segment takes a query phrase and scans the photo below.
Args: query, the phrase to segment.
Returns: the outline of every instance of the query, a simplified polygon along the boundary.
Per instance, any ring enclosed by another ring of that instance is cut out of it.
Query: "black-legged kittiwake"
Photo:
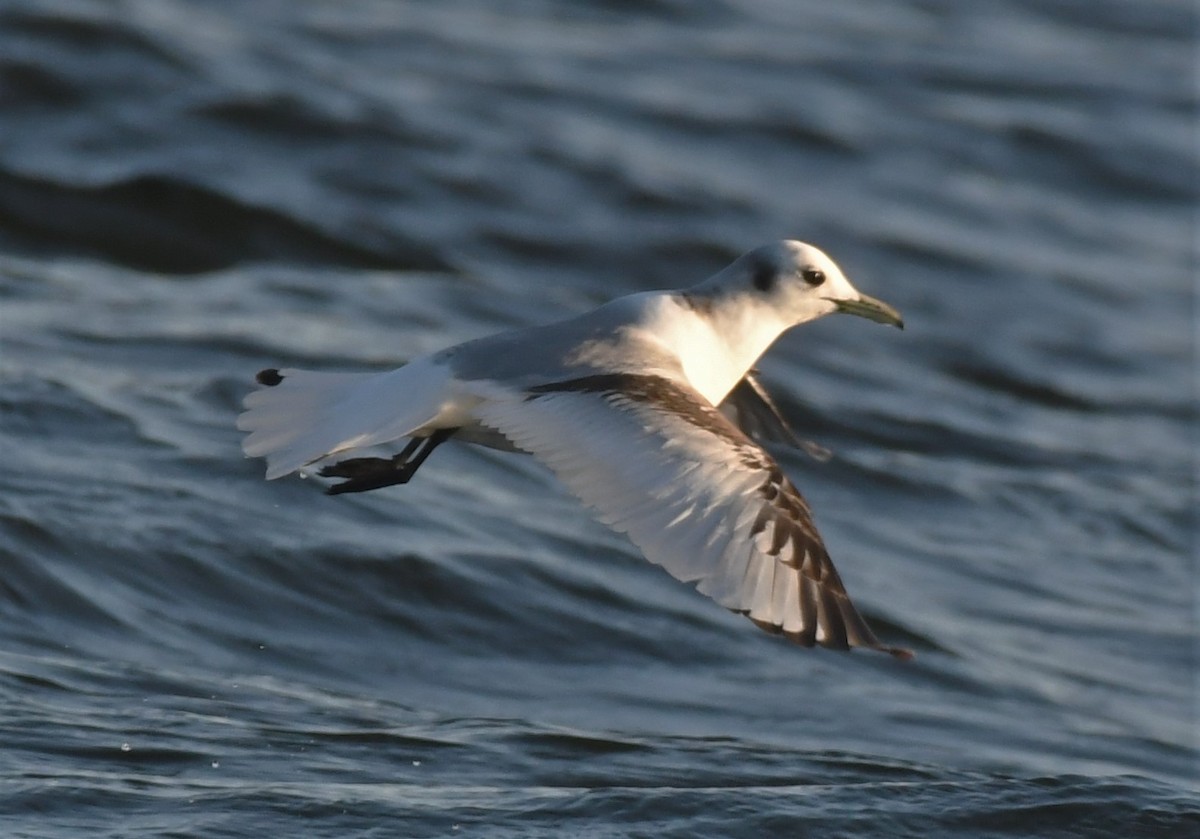
[[[711,278],[686,290],[642,292],[619,298],[588,313],[556,323],[497,334],[444,349],[387,372],[349,373],[268,368],[257,375],[261,388],[248,395],[237,427],[249,433],[243,444],[246,455],[266,458],[268,480],[320,463],[322,476],[346,479],[327,490],[334,495],[406,483],[434,449],[448,438],[535,455],[607,525],[628,535],[645,557],[722,605],[804,646],[866,647],[909,658],[910,651],[881,644],[852,604],[814,525],[809,507],[770,454],[750,437],[790,431],[752,374],[754,363],[785,330],[831,313],[843,312],[902,327],[901,316],[891,307],[856,290],[826,253],[799,241],[782,241],[753,249]],[[409,443],[395,458],[349,457],[355,451],[406,438]]]

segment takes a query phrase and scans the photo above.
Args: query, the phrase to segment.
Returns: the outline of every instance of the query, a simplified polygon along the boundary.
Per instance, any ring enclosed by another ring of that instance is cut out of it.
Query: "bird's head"
[[[787,325],[797,325],[834,312],[853,314],[878,322],[903,328],[903,318],[894,308],[855,289],[834,261],[818,248],[799,241],[784,240],[757,248],[745,254],[710,281],[711,287],[734,292],[740,297],[760,300]]]

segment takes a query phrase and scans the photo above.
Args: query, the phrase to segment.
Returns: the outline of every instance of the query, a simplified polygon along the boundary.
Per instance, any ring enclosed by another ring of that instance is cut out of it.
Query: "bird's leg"
[[[345,461],[322,468],[319,474],[324,477],[344,477],[350,479],[330,487],[325,491],[331,495],[367,491],[408,482],[436,447],[452,436],[458,429],[438,429],[427,438],[412,439],[401,453],[392,458],[358,458]]]

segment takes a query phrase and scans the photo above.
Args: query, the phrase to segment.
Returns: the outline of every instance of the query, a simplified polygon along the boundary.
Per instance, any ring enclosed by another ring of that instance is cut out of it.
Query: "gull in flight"
[[[644,292],[622,297],[572,319],[469,341],[414,360],[392,371],[369,373],[266,369],[256,376],[261,387],[247,395],[237,425],[245,432],[244,454],[266,459],[268,480],[320,463],[320,475],[344,480],[327,488],[330,494],[360,492],[408,482],[436,447],[450,439],[534,455],[607,525],[627,535],[648,560],[766,630],[807,647],[876,649],[907,659],[912,652],[880,643],[850,600],[814,524],[808,504],[757,439],[796,440],[752,372],[757,359],[789,328],[838,311],[901,327],[901,317],[893,308],[856,290],[833,261],[818,248],[796,241],[781,241],[752,250],[709,279],[686,290]],[[395,457],[347,457],[359,450],[407,438],[407,443]]]

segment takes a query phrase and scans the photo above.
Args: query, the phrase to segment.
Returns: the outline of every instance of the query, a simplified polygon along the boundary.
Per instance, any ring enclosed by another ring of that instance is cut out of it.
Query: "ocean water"
[[[705,0],[701,2],[0,0],[0,834],[9,837],[625,837],[932,837],[1183,836],[1200,834],[1197,732],[1196,8],[1184,0],[1023,2]],[[834,317],[787,334],[761,364],[765,380],[800,433],[833,451],[827,463],[785,449],[775,453],[807,498],[850,592],[883,639],[916,649],[916,661],[802,650],[772,639],[671,579],[594,520],[531,458],[447,444],[407,487],[330,499],[314,480],[262,481],[262,464],[242,458],[233,419],[259,368],[381,369],[473,336],[571,315],[623,293],[695,283],[754,245],[785,236],[819,243],[861,288],[904,311],[906,332]]]

